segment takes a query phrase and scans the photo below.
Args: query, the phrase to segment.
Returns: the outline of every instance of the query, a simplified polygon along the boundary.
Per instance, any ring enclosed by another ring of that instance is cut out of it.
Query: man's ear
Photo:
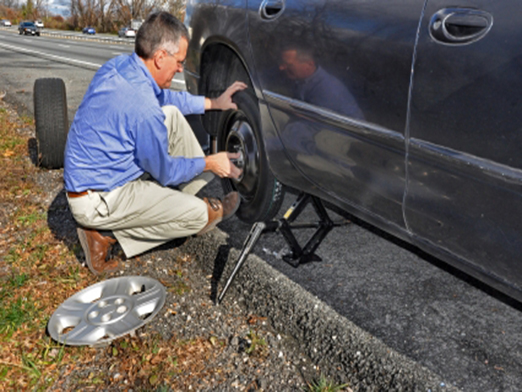
[[[165,55],[164,51],[160,50],[158,50],[154,53],[153,58],[154,64],[157,69],[162,69],[163,67],[164,61],[165,59]]]

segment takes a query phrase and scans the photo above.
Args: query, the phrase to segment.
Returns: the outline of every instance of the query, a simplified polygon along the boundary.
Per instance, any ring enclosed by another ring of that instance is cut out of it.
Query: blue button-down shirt
[[[104,64],[95,75],[76,114],[69,132],[65,152],[64,173],[65,187],[67,191],[79,192],[89,189],[109,191],[141,176],[146,171],[161,184],[173,186],[189,181],[202,172],[205,166],[204,158],[171,157],[168,153],[168,138],[162,106],[171,105],[178,107],[183,114],[200,114],[204,112],[204,97],[160,88],[154,80],[142,60],[135,54],[117,57]]]

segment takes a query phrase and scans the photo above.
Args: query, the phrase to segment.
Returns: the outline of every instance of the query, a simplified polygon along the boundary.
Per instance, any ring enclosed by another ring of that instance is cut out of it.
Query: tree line
[[[183,21],[185,10],[186,0],[70,0],[69,15],[65,17],[61,15],[55,15],[50,12],[48,0],[0,0],[0,19],[9,19],[14,25],[24,20],[42,20],[45,26],[51,28],[73,30],[80,30],[87,26],[95,27],[96,32],[115,33],[122,27],[131,27],[131,21],[142,21],[152,12],[165,9]]]

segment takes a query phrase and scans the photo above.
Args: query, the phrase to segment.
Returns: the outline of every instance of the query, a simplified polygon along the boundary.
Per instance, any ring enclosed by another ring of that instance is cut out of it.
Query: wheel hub
[[[241,157],[238,163],[242,166],[243,171],[241,175],[237,180],[232,179],[232,181],[242,196],[247,196],[252,194],[256,189],[259,172],[259,156],[258,147],[255,138],[254,132],[250,124],[243,119],[237,119],[232,125],[228,134],[225,147],[228,152],[239,152]]]

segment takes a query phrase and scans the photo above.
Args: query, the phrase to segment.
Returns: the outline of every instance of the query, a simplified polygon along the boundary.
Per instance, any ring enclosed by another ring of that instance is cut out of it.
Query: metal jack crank
[[[300,193],[293,205],[289,208],[281,219],[265,222],[256,222],[252,227],[248,236],[245,241],[236,265],[217,300],[217,305],[221,302],[225,295],[234,278],[263,233],[270,232],[280,232],[283,236],[290,248],[291,252],[283,256],[283,260],[294,267],[307,263],[322,260],[314,252],[318,247],[332,228],[349,223],[349,221],[345,220],[338,222],[334,222],[330,219],[322,201],[318,198],[305,193]],[[293,223],[301,213],[309,202],[312,202],[313,207],[320,220],[316,222],[312,222],[295,224]],[[292,232],[293,229],[304,229],[307,228],[315,228],[317,229],[303,248],[299,244],[296,238]]]

